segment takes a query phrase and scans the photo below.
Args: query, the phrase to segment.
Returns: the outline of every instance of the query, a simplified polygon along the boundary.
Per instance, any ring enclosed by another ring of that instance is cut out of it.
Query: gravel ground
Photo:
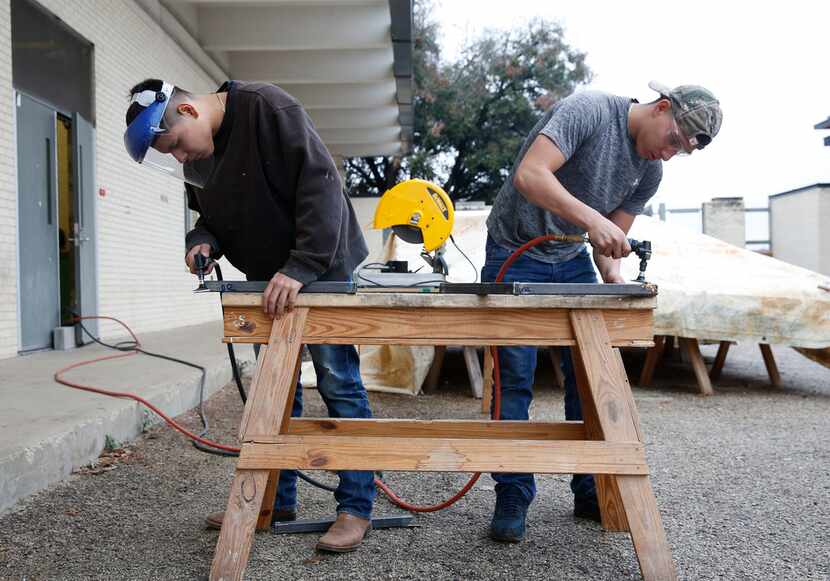
[[[670,363],[658,370],[653,388],[634,390],[646,436],[652,482],[681,579],[829,579],[830,447],[827,437],[830,414],[830,371],[787,349],[774,349],[785,384],[779,390],[769,387],[757,346],[734,347],[713,398],[696,397],[690,369]],[[207,577],[218,533],[204,529],[203,518],[208,512],[224,508],[234,460],[201,454],[171,429],[152,427],[139,442],[24,502],[0,519],[0,579],[203,579]],[[639,579],[639,571],[629,535],[603,532],[595,523],[574,520],[566,476],[539,476],[539,492],[529,514],[526,542],[508,546],[489,541],[486,533],[494,500],[493,481],[487,476],[460,503],[441,513],[417,516],[417,528],[373,531],[357,553],[335,556],[315,554],[316,534],[282,536],[257,534],[245,577],[249,579]],[[416,398],[378,394],[370,396],[377,417],[479,418],[478,404],[469,397],[459,353],[449,353],[443,387],[436,393]],[[407,500],[428,504],[444,498],[467,479],[462,475],[387,473],[387,479]],[[228,385],[206,404],[214,438],[233,442],[242,409],[233,385]],[[562,419],[561,391],[550,388],[550,373],[543,359],[532,414],[535,419]],[[334,513],[333,496],[300,482],[300,517],[317,518]],[[307,392],[307,415],[324,416],[324,408],[316,391]],[[376,514],[402,514],[384,498],[377,499]],[[642,354],[626,355],[629,370],[640,370]],[[197,429],[198,417],[191,412],[178,418]],[[715,351],[711,345],[703,350],[710,361]]]

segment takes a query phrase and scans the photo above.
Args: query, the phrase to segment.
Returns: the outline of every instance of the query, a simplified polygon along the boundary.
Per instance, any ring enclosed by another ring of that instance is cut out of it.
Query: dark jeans
[[[500,420],[528,420],[537,359],[537,347],[498,347],[501,376],[501,407]],[[514,261],[504,277],[503,282],[576,283],[598,283],[592,260],[586,248],[575,257],[563,263],[545,263],[532,258],[526,253]],[[567,420],[582,420],[582,412],[577,389],[570,348],[561,348],[562,369],[565,380],[565,414]],[[534,474],[496,473],[492,477],[497,482],[496,489],[497,494],[507,486],[516,486],[522,493],[528,502],[532,501],[536,493]],[[486,260],[481,275],[482,282],[494,281],[502,264],[510,255],[511,251],[499,245],[488,236],[486,246]],[[590,497],[596,495],[594,479],[591,475],[574,475],[571,482],[571,489],[576,497]]]
[[[360,376],[358,352],[353,345],[325,345],[308,345],[317,377],[317,388],[327,407],[329,416],[333,418],[372,418],[367,395]],[[376,492],[373,473],[368,471],[339,471],[339,484],[334,494],[338,504],[337,513],[344,512],[366,519],[370,518],[373,502]],[[281,470],[274,507],[275,511],[295,510],[297,501],[296,472],[292,470]],[[300,417],[302,413],[302,387],[299,378],[292,409],[292,417]]]

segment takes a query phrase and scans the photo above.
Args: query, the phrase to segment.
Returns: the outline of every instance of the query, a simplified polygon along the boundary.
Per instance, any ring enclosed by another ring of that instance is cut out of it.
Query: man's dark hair
[[[146,90],[160,92],[163,86],[163,81],[159,79],[145,79],[131,88],[127,97],[130,99],[136,94],[140,93]],[[126,113],[126,124],[129,125],[144,108],[139,103],[135,102],[130,105]],[[192,96],[191,93],[175,85],[171,100],[173,102],[178,102],[184,98]],[[168,112],[172,111],[168,106]]]

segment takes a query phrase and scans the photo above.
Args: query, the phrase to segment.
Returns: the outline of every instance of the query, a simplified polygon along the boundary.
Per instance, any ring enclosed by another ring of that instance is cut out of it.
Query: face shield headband
[[[146,90],[134,95],[129,104],[137,103],[144,108],[135,118],[125,131],[124,136],[124,142],[128,153],[135,162],[142,163],[148,150],[157,136],[166,130],[161,126],[174,89],[173,84],[163,83],[162,89],[158,91]]]
[[[174,90],[174,85],[164,82],[161,91],[146,90],[134,95],[130,103],[137,103],[144,108],[127,127],[124,134],[125,148],[132,159],[140,164],[148,166],[166,175],[176,178],[200,188],[205,185],[213,170],[213,161],[211,157],[182,164],[172,155],[162,153],[151,147],[158,136],[168,130],[163,127],[164,117]]]

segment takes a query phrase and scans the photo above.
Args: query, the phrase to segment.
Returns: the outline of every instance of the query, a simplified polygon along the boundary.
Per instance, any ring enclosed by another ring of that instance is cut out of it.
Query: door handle
[[[47,189],[46,194],[47,200],[47,223],[52,225],[52,157],[51,140],[46,137],[46,165]]]

